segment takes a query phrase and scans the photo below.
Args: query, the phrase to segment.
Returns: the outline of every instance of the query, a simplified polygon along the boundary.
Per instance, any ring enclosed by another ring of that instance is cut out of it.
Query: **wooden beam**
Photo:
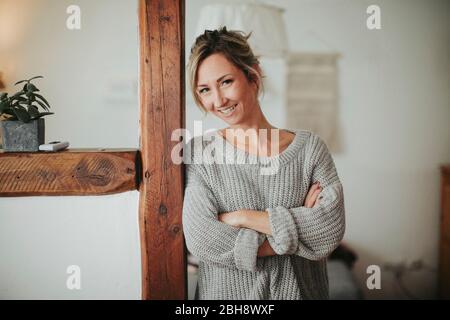
[[[99,195],[112,194],[139,189],[140,171],[140,155],[138,150],[134,149],[69,149],[57,152],[5,152],[0,148],[0,197],[37,196]]]
[[[171,142],[171,136],[174,129],[184,128],[184,4],[184,0],[139,0],[140,63],[140,147],[142,155],[143,180],[140,186],[139,215],[140,219],[142,274],[142,299],[187,299],[186,265],[186,256],[181,222],[184,186],[183,166],[172,163],[170,154],[177,142]]]

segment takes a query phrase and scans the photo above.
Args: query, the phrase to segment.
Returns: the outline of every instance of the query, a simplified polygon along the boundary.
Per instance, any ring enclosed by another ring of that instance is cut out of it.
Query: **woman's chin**
[[[240,117],[234,116],[230,116],[232,117],[222,117],[221,119],[229,125],[231,126],[232,125],[236,125],[240,123]]]

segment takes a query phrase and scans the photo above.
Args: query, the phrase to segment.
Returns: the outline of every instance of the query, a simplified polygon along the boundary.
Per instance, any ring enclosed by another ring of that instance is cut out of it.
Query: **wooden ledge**
[[[140,181],[141,156],[138,149],[90,148],[88,149],[68,149],[56,152],[5,152],[0,148],[0,197],[38,196],[47,195],[54,196],[83,195],[101,195],[118,193],[127,191],[138,190]]]

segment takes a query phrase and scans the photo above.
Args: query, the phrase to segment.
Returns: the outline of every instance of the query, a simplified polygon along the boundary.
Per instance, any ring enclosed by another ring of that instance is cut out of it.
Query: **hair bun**
[[[219,31],[217,30],[205,30],[204,35],[208,41],[210,41],[213,46],[219,41]]]

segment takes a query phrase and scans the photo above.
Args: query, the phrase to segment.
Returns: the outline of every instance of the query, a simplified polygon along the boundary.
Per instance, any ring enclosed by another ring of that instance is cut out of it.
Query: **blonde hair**
[[[207,30],[201,35],[197,37],[193,46],[192,46],[187,68],[188,70],[190,87],[196,104],[206,113],[206,110],[202,104],[196,90],[197,82],[197,75],[199,64],[209,56],[215,53],[220,53],[224,55],[228,61],[243,72],[249,82],[254,82],[257,86],[258,96],[263,90],[262,76],[255,67],[260,65],[257,55],[255,56],[247,40],[252,35],[250,33],[246,35],[241,31],[228,31],[225,27],[215,30]]]

